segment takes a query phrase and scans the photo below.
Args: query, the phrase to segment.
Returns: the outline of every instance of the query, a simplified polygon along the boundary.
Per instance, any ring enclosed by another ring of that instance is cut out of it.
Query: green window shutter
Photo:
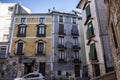
[[[90,45],[90,51],[89,56],[90,60],[95,60],[96,59],[95,52],[95,48],[96,50],[95,45],[95,43],[94,43]]]
[[[94,34],[94,32],[92,22],[91,22],[89,23],[88,23],[87,36],[87,38],[89,38],[93,36]]]
[[[87,18],[91,16],[90,7],[90,6],[89,4],[86,8],[86,16]]]

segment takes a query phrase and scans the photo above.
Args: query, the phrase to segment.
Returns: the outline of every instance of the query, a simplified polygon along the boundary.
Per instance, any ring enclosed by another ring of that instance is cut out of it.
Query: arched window
[[[41,55],[45,55],[45,41],[39,40],[37,41],[36,42],[36,54]]]
[[[16,41],[16,47],[15,54],[18,55],[23,55],[24,54],[24,50],[25,42],[21,40],[17,40],[19,41]]]

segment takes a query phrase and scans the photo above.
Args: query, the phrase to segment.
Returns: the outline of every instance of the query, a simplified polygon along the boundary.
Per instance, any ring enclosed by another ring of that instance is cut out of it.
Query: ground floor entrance
[[[39,65],[39,72],[42,73],[43,76],[45,76],[45,62],[40,62]]]
[[[74,65],[74,69],[75,77],[80,77],[80,65]]]

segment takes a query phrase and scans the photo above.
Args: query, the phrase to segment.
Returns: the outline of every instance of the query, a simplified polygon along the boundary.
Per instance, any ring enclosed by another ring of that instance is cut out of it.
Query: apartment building
[[[104,0],[105,2],[106,9],[108,18],[108,26],[107,26],[109,33],[111,46],[112,48],[112,54],[114,59],[115,65],[115,69],[117,77],[118,80],[120,79],[120,66],[119,68],[120,64],[120,57],[119,52],[120,54],[119,50],[120,50],[119,44],[120,40],[119,33],[120,35],[120,26],[119,28],[120,22],[119,23],[120,16],[119,18],[120,11],[119,13],[120,9],[119,7],[120,7],[119,3],[120,5],[120,1],[118,0],[114,1],[116,0]]]
[[[86,57],[86,59],[88,67],[88,76],[92,78],[90,79],[94,79],[99,80],[98,77],[99,79],[102,75],[102,77],[107,73],[113,71],[114,71],[114,67],[112,55],[110,45],[109,41],[110,42],[108,34],[107,25],[108,21],[107,23],[107,16],[104,3],[104,0],[80,0],[80,1],[77,6],[77,8],[78,8],[82,9],[82,13],[83,17],[82,18],[82,22],[85,24],[81,27],[83,27],[85,43]],[[107,77],[106,79],[108,80]]]
[[[82,71],[81,56],[80,33],[80,25],[78,24],[81,20],[81,17],[80,17],[76,14],[67,13],[54,11],[52,12],[53,16],[53,20],[52,37],[53,38],[52,43],[53,41],[52,49],[52,53],[53,69],[53,73],[55,76],[68,77],[69,75],[73,76],[77,78],[78,77],[82,77]]]
[[[20,67],[17,70],[22,67],[18,66],[18,65],[22,65],[23,67],[21,72],[22,74],[26,74],[32,72],[37,71],[43,74],[43,75],[48,74],[50,73],[51,67],[50,58],[52,43],[52,15],[48,13],[44,14],[15,14],[13,18],[12,28],[11,33],[10,48],[9,53],[10,51],[10,61],[11,65],[13,64],[17,65],[15,67]]]
[[[10,25],[11,27],[11,23],[12,15],[13,15],[17,13],[30,13],[30,10],[27,8],[23,6],[16,3],[0,3],[0,12],[1,10],[0,17],[0,73],[6,70],[6,65],[8,53],[8,50],[9,46],[8,48],[9,42],[9,34],[10,36],[9,32],[11,29]]]
[[[82,67],[81,60],[81,55],[80,36],[79,27],[78,23],[81,19],[77,14],[60,12],[54,11],[52,11],[47,13],[31,14],[15,14],[13,17],[12,23],[12,27],[10,41],[10,46],[9,51],[10,55],[9,64],[13,66],[13,70],[16,70],[21,73],[21,75],[36,71],[41,73],[46,76],[54,76],[52,75],[58,76],[62,76],[67,77],[70,75],[75,75],[75,77],[81,77],[82,75],[82,70],[81,65]]]

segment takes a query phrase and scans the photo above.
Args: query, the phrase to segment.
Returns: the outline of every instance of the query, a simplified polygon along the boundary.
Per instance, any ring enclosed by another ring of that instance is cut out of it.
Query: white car
[[[30,73],[24,76],[19,78],[15,78],[14,80],[44,80],[44,76],[40,73]]]

